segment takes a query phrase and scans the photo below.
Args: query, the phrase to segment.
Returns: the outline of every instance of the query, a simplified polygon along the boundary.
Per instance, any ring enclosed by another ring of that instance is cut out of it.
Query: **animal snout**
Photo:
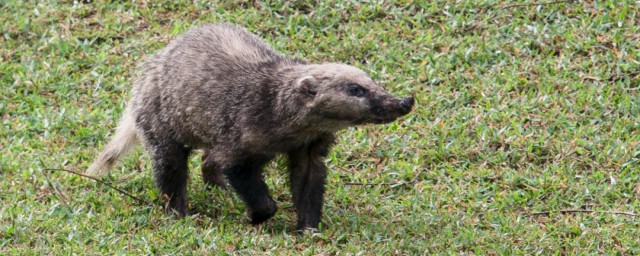
[[[402,99],[400,103],[402,109],[402,113],[403,115],[408,113],[412,110],[415,100],[413,96],[409,97],[407,97]]]

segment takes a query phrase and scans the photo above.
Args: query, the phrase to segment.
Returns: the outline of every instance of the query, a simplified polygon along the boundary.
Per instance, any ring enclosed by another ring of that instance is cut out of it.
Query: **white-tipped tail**
[[[87,170],[86,173],[93,176],[99,176],[105,174],[112,169],[115,164],[124,156],[131,151],[132,148],[137,145],[139,141],[136,130],[134,118],[129,108],[127,108],[118,125],[116,133],[97,158]]]

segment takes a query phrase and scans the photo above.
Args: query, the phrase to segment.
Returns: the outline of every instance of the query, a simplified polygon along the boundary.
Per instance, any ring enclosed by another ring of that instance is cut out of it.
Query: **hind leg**
[[[212,149],[208,149],[203,151],[202,160],[202,175],[204,183],[209,186],[217,186],[221,188],[227,188],[227,182],[225,178],[221,167],[215,160],[215,155]]]
[[[271,159],[261,158],[249,158],[242,161],[233,163],[223,170],[230,184],[248,206],[251,224],[259,224],[267,220],[273,216],[277,210],[276,202],[269,195],[268,188],[262,177],[262,167]]]
[[[160,190],[163,197],[167,202],[165,208],[168,211],[172,211],[179,217],[183,217],[188,214],[187,203],[187,195],[186,191],[188,176],[188,159],[191,149],[180,144],[176,143],[170,143],[163,141],[162,142],[150,143],[151,153],[153,161],[155,181]]]

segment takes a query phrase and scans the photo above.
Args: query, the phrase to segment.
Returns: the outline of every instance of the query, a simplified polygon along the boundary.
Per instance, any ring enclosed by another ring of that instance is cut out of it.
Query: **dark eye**
[[[366,89],[357,84],[349,84],[346,91],[349,96],[360,97],[364,96],[365,92],[366,94]]]

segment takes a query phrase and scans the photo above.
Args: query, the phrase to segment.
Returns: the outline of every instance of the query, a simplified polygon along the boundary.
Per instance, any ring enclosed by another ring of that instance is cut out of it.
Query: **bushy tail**
[[[87,170],[86,173],[93,176],[99,176],[105,174],[110,171],[117,162],[128,153],[132,150],[131,149],[139,143],[139,139],[136,131],[134,118],[129,108],[127,108],[118,125],[116,133],[97,158]]]

